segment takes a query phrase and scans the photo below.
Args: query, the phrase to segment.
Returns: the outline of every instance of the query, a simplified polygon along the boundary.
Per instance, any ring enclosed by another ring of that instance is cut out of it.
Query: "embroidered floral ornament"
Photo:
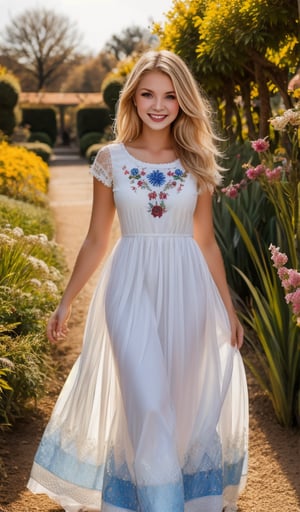
[[[167,211],[167,207],[165,201],[169,198],[169,189],[176,189],[177,193],[181,191],[184,185],[184,182],[187,176],[187,173],[181,169],[169,170],[166,175],[162,171],[155,169],[148,173],[143,169],[133,168],[129,170],[124,165],[123,170],[124,174],[128,176],[131,184],[131,189],[136,193],[138,189],[144,189],[148,190],[148,211],[154,218],[161,218]]]

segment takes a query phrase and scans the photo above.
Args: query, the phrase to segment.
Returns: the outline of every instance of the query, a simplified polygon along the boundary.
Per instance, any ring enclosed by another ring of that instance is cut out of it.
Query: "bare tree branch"
[[[12,59],[14,59],[26,69],[28,73],[34,76],[36,80],[36,89],[40,90],[51,83],[57,75],[57,72],[62,65],[71,62],[75,56],[75,51],[79,44],[81,39],[78,33],[76,25],[63,15],[59,15],[52,11],[44,8],[38,8],[36,9],[28,10],[19,16],[5,29],[1,46],[2,54]]]

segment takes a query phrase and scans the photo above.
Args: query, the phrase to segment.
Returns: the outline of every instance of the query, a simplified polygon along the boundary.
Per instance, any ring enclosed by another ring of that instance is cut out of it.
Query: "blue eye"
[[[176,100],[176,95],[172,94],[168,94],[170,95],[167,95],[167,99]]]

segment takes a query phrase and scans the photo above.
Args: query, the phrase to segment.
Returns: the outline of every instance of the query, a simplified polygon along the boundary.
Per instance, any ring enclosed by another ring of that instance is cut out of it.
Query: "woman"
[[[179,57],[167,51],[151,52],[142,55],[131,73],[121,94],[116,121],[116,141],[100,150],[91,169],[94,180],[93,205],[89,230],[77,258],[73,272],[58,307],[49,320],[47,332],[50,341],[55,342],[66,335],[72,302],[103,258],[116,206],[122,235],[105,266],[91,304],[86,324],[82,353],[72,369],[58,400],[37,452],[28,486],[34,493],[44,492],[61,504],[66,511],[92,510],[106,512],[216,512],[235,510],[238,497],[245,484],[247,460],[248,406],[246,379],[239,350],[243,341],[243,330],[234,309],[227,284],[222,258],[214,236],[212,213],[212,193],[220,178],[215,137],[210,120],[209,109],[186,65]]]

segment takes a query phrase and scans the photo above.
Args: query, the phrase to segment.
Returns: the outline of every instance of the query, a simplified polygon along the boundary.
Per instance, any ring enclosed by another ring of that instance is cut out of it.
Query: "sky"
[[[133,25],[143,28],[147,28],[151,26],[151,21],[165,21],[164,13],[168,12],[173,4],[173,0],[45,0],[0,0],[0,34],[7,25],[18,15],[29,9],[46,7],[54,11],[58,14],[67,15],[71,21],[76,23],[80,34],[82,35],[82,41],[81,50],[85,53],[92,53],[96,56],[113,34],[120,34],[122,30]]]

